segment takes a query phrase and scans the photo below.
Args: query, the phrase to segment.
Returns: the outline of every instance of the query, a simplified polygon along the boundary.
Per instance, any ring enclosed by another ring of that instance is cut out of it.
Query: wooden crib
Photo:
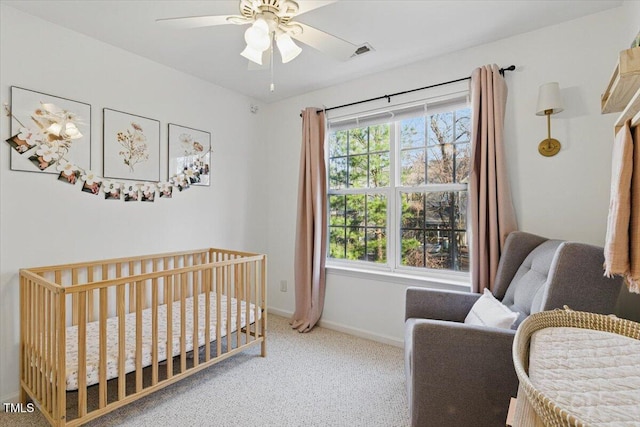
[[[266,356],[266,255],[215,249],[196,250],[20,270],[20,365],[21,401],[33,400],[53,426],[78,426],[162,388],[254,345],[261,345],[261,356]]]

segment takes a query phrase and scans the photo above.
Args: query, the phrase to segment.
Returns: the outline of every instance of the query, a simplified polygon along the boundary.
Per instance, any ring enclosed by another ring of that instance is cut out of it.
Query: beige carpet
[[[322,328],[315,328],[311,333],[303,334],[291,330],[285,318],[269,315],[267,358],[260,358],[258,347],[235,356],[140,400],[88,423],[87,426],[271,426],[286,427],[315,426],[364,426],[399,427],[409,425],[404,378],[402,349],[378,343]],[[47,422],[38,411],[32,414],[7,414],[0,409],[0,426],[47,426]]]

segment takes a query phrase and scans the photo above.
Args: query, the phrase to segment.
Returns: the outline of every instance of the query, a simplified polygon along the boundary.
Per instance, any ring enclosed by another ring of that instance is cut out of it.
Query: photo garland
[[[198,170],[198,180],[194,180],[192,169],[172,174],[166,182],[154,182],[159,176],[159,154],[145,152],[149,147],[141,123],[149,129],[152,142],[157,141],[151,148],[159,153],[159,122],[154,120],[106,109],[105,116],[110,112],[119,113],[120,117],[105,123],[105,143],[114,141],[107,141],[107,132],[120,143],[121,149],[110,149],[111,160],[121,161],[128,169],[130,175],[117,174],[119,164],[109,170],[113,173],[108,177],[102,177],[78,164],[78,157],[72,154],[80,152],[80,159],[91,146],[82,140],[86,137],[90,142],[90,105],[12,86],[12,110],[6,103],[4,107],[11,120],[10,138],[5,141],[12,147],[11,158],[24,159],[34,166],[33,170],[57,174],[57,180],[74,186],[82,180],[81,191],[111,200],[154,202],[156,198],[172,198],[174,188],[183,191],[194,185],[209,185],[210,138],[198,153],[202,170]],[[136,172],[135,166],[150,159],[157,163],[158,174],[146,172],[141,166]],[[201,137],[210,133],[182,127]],[[131,183],[120,179],[144,180],[144,182]],[[30,170],[22,168],[11,168],[15,170]],[[78,148],[83,141],[86,146]],[[154,122],[158,127],[155,134]],[[120,129],[125,122],[131,122]]]

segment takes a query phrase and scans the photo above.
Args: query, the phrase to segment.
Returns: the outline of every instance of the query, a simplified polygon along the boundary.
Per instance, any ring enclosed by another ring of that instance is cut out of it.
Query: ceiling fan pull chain
[[[271,32],[270,54],[270,69],[271,77],[270,92],[274,92],[275,88],[274,81],[274,59],[273,50],[274,52],[273,46],[274,32]]]

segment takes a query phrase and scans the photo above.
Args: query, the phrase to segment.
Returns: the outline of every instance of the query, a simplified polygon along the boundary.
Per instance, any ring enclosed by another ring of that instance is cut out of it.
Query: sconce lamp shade
[[[563,106],[558,82],[551,82],[541,85],[539,88],[536,115],[543,116],[546,114],[555,114],[564,110]]]

